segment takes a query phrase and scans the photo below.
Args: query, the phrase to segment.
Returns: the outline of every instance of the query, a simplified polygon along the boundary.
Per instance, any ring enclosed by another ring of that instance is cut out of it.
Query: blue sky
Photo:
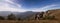
[[[55,9],[60,9],[60,0],[0,0],[0,11],[6,11],[17,12],[21,12],[30,11],[39,12],[48,10]]]

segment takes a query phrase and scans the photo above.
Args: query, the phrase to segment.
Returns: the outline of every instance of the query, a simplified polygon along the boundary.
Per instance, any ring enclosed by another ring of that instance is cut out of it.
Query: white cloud
[[[20,4],[18,4],[11,1],[11,0],[2,0],[0,1],[0,11],[11,11],[11,12],[25,12],[25,11],[34,11],[34,12],[41,12],[41,11],[46,11],[51,9],[60,9],[53,6],[57,6],[57,5],[53,4],[52,5],[47,5],[40,8],[35,8],[31,10],[25,10],[25,9],[21,8],[21,5]],[[11,4],[13,4],[12,6]],[[15,6],[15,5],[17,5]],[[11,6],[10,6],[11,5]],[[19,9],[18,9],[19,8]]]
[[[4,0],[9,3],[13,4],[15,3],[10,0]]]
[[[46,11],[52,9],[59,9],[57,8],[51,8],[58,5],[51,4],[53,5],[48,5],[40,8],[36,8],[33,10],[31,11],[37,12]]]
[[[4,1],[0,2],[0,11],[6,11],[17,12],[24,12],[27,11],[23,9],[22,10],[21,5],[15,3],[10,1],[11,0],[4,0],[6,1],[2,0]],[[9,5],[13,4],[17,5],[15,7],[17,8],[14,8]],[[7,2],[8,2],[8,3],[7,4]],[[10,3],[12,4],[9,4]],[[19,8],[21,9],[18,9]]]
[[[21,7],[21,5],[16,3],[12,2],[12,0],[5,0],[6,2],[16,5],[17,7]]]
[[[53,5],[48,5],[41,8],[40,9],[44,11],[46,11],[50,9],[53,9],[51,8],[58,5],[51,4]]]

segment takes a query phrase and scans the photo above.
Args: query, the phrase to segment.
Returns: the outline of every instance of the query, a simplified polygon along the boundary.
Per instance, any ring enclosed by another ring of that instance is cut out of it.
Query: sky
[[[0,11],[5,11],[18,12],[24,12],[29,11],[38,12],[45,11],[53,9],[60,9],[60,0],[0,0]]]

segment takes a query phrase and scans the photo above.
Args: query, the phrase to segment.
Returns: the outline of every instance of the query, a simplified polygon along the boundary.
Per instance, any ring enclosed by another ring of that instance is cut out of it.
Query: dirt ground
[[[14,20],[0,20],[0,23],[60,23],[59,21],[55,20],[28,20],[30,21],[26,20],[22,21]]]

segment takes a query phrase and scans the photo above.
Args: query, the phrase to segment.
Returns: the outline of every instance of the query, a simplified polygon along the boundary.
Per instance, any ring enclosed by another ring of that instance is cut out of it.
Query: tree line
[[[2,16],[0,16],[0,20],[16,20],[20,20],[20,18],[15,19],[17,18],[16,17],[13,13],[9,14],[7,17],[7,19],[6,19]]]

